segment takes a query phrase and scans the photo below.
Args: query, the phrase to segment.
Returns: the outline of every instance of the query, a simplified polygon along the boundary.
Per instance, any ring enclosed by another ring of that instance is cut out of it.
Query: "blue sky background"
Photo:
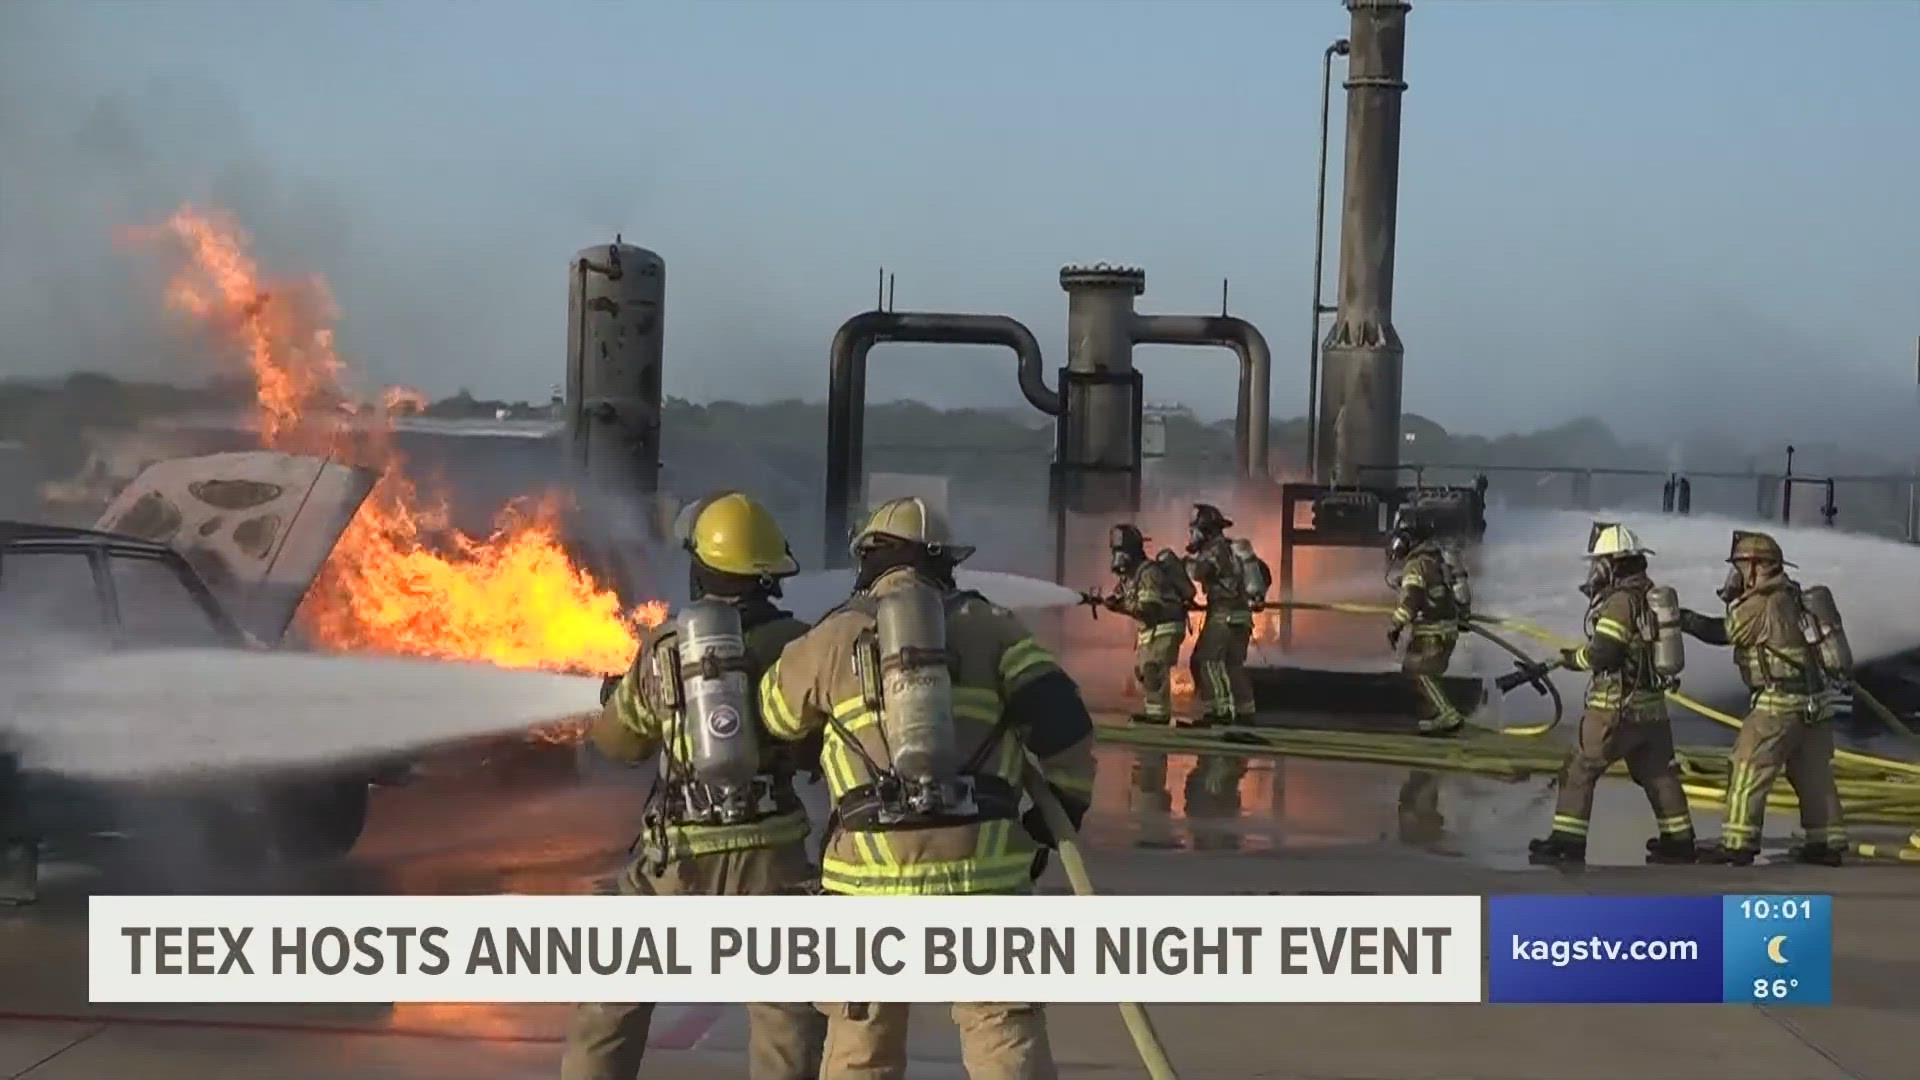
[[[840,320],[872,304],[876,266],[896,271],[900,307],[1008,313],[1030,324],[1055,365],[1064,357],[1061,263],[1109,259],[1147,267],[1146,311],[1214,311],[1227,276],[1235,312],[1260,324],[1276,351],[1275,415],[1303,409],[1320,53],[1349,23],[1336,0],[1282,2],[794,3],[13,3],[0,6],[0,360],[12,374],[87,368],[159,374],[192,363],[158,333],[149,284],[110,233],[192,195],[240,209],[275,268],[327,273],[346,313],[344,340],[371,379],[535,398],[560,377],[567,258],[618,230],[668,259],[668,392],[696,398],[822,397],[828,342]],[[1418,1],[1410,14],[1396,322],[1407,344],[1406,406],[1456,428],[1504,432],[1591,413],[1626,431],[1797,425],[1899,434],[1913,428],[1919,328],[1920,3]],[[976,405],[1020,401],[1004,354],[894,345],[876,353],[871,393]],[[1225,354],[1143,349],[1150,396],[1224,414],[1235,382]]]

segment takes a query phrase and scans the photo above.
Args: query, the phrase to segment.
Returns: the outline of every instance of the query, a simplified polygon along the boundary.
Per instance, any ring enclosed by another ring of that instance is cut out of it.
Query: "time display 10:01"
[[[1743,918],[1764,920],[1771,919],[1812,919],[1814,912],[1814,905],[1810,899],[1788,897],[1775,900],[1760,898],[1746,898],[1739,904]]]

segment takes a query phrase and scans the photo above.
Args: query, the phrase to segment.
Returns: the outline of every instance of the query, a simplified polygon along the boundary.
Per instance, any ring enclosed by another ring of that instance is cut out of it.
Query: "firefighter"
[[[974,549],[954,542],[944,517],[917,497],[882,503],[852,541],[858,571],[854,595],[786,649],[761,681],[761,712],[771,735],[795,741],[823,734],[822,763],[835,809],[822,860],[822,889],[833,895],[1019,894],[1029,892],[1057,842],[1035,811],[1020,814],[1022,772],[1031,754],[1076,827],[1091,799],[1093,725],[1077,686],[1011,612],[955,585],[954,570]],[[1042,1005],[955,1003],[967,1074],[976,1079],[1055,1077]],[[902,1003],[831,1004],[822,1080],[897,1080],[905,1076],[909,1005]]]
[[[793,786],[800,756],[792,746],[760,738],[754,684],[785,644],[805,633],[806,625],[775,605],[782,579],[798,571],[787,541],[769,511],[743,494],[730,491],[692,505],[676,529],[690,554],[692,603],[648,633],[630,670],[603,691],[604,708],[591,730],[592,743],[616,762],[636,763],[660,753],[660,774],[644,813],[640,857],[621,874],[617,890],[628,896],[801,894],[810,891],[815,873],[805,846],[810,824]],[[635,1080],[645,1050],[653,1004],[580,1004],[570,1017],[561,1069],[562,1080]],[[810,1004],[750,1004],[750,1076],[757,1080],[813,1080],[817,1075],[827,1018]],[[714,653],[739,655],[718,679],[691,665],[680,644],[696,637]]]
[[[0,748],[0,905],[21,906],[32,904],[37,900],[38,845],[27,820],[17,755]]]
[[[1460,633],[1470,625],[1470,602],[1465,575],[1442,548],[1431,520],[1422,514],[1398,517],[1389,541],[1389,579],[1399,592],[1398,602],[1390,617],[1389,646],[1397,649],[1404,634],[1411,628],[1411,637],[1402,658],[1402,671],[1413,679],[1420,694],[1419,733],[1439,737],[1458,733],[1466,719],[1445,693],[1439,678],[1446,673]]]
[[[1196,503],[1189,527],[1188,560],[1190,575],[1206,592],[1206,615],[1190,655],[1190,666],[1203,713],[1195,725],[1251,720],[1254,712],[1253,688],[1245,666],[1252,635],[1252,614],[1245,575],[1225,530],[1234,524],[1216,506]]]
[[[1188,608],[1194,600],[1194,588],[1179,560],[1166,551],[1161,558],[1148,558],[1143,534],[1132,524],[1119,524],[1110,529],[1111,568],[1119,580],[1103,605],[1140,623],[1136,644],[1134,676],[1144,696],[1143,710],[1132,718],[1138,722],[1165,725],[1173,722],[1170,679],[1186,634]]]
[[[1695,860],[1695,839],[1688,805],[1681,782],[1664,692],[1679,671],[1677,603],[1670,590],[1657,589],[1647,575],[1647,556],[1652,554],[1625,525],[1596,522],[1588,546],[1589,575],[1580,590],[1589,598],[1585,646],[1562,652],[1561,666],[1591,673],[1577,742],[1560,774],[1558,799],[1549,836],[1530,842],[1530,861],[1538,865],[1583,865],[1596,783],[1615,762],[1625,759],[1630,777],[1644,789],[1656,820],[1658,835],[1646,843],[1648,863],[1687,863]],[[1656,607],[1670,600],[1676,623],[1667,627],[1664,641]]]
[[[1842,810],[1833,771],[1832,692],[1846,687],[1851,661],[1827,590],[1804,590],[1784,572],[1789,566],[1777,541],[1765,533],[1734,531],[1729,558],[1729,574],[1717,595],[1727,604],[1724,617],[1716,618],[1683,609],[1680,620],[1686,633],[1708,644],[1733,647],[1738,669],[1752,697],[1733,750],[1721,841],[1701,852],[1704,862],[1749,866],[1757,854],[1767,797],[1783,771],[1797,796],[1806,841],[1793,853],[1801,862],[1838,866],[1848,845]],[[1829,645],[1809,640],[1809,624],[1819,632],[1827,622]],[[1826,601],[1828,618],[1813,618],[1815,595]]]

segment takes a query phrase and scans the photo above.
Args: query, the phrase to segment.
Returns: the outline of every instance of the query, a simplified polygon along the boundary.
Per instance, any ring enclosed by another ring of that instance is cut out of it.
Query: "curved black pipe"
[[[1045,385],[1042,352],[1030,329],[1011,317],[992,315],[874,311],[854,315],[837,330],[831,348],[823,562],[830,567],[845,561],[854,486],[863,469],[863,430],[867,355],[873,345],[889,341],[926,343],[1002,345],[1016,353],[1019,387],[1030,405],[1051,416],[1061,416],[1066,408],[1060,395]]]
[[[1235,432],[1236,477],[1267,477],[1271,366],[1271,352],[1261,332],[1248,321],[1229,316],[1137,315],[1132,338],[1136,344],[1181,345],[1208,345],[1232,349],[1240,363]]]

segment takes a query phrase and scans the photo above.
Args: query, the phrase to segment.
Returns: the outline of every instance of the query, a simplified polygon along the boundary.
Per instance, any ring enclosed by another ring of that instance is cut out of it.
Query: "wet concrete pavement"
[[[1595,816],[1594,869],[1574,875],[1525,867],[1524,843],[1550,816],[1549,786],[1329,762],[1147,754],[1105,747],[1087,836],[1099,885],[1113,892],[1439,893],[1815,891],[1836,896],[1836,1007],[1825,1009],[1615,1007],[1329,1006],[1159,1007],[1154,1017],[1185,1080],[1249,1077],[1676,1077],[1715,1074],[1752,1078],[1907,1077],[1917,1068],[1900,1030],[1920,1016],[1920,867],[1645,868],[1637,865],[1649,818],[1637,788],[1606,785]],[[457,755],[433,761],[413,785],[379,791],[367,836],[347,865],[320,874],[211,877],[132,841],[85,855],[104,868],[55,858],[40,907],[0,916],[0,1077],[65,1080],[87,1077],[359,1077],[392,1080],[447,1076],[554,1077],[565,1009],[548,1006],[90,1006],[85,999],[85,897],[93,892],[582,893],[623,864],[648,774],[615,768],[564,747],[485,766]],[[738,1007],[663,1006],[647,1076],[744,1077],[745,1020]],[[1055,1055],[1069,1078],[1141,1075],[1115,1010],[1104,1005],[1053,1008]],[[917,1009],[912,1077],[961,1077],[954,1031],[939,1008]],[[1769,834],[1784,839],[1794,824],[1775,815]],[[1055,870],[1044,886],[1065,890]]]

